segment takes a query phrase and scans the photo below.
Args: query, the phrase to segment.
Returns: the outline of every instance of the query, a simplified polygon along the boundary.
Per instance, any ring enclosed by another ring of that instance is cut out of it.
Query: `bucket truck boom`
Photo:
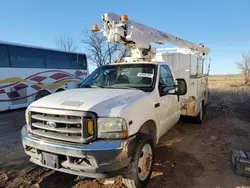
[[[156,53],[156,49],[150,45],[151,43],[162,44],[170,43],[177,46],[191,50],[193,53],[197,53],[199,55],[207,55],[211,51],[202,44],[197,45],[197,44],[188,41],[168,33],[164,32],[134,21],[129,19],[127,15],[120,16],[116,14],[112,13],[107,13],[102,15],[102,17],[104,28],[103,27],[104,36],[107,37],[108,42],[120,43],[130,49],[132,53],[132,58],[147,59],[145,58],[153,59]],[[93,31],[96,31],[100,28],[93,28]]]

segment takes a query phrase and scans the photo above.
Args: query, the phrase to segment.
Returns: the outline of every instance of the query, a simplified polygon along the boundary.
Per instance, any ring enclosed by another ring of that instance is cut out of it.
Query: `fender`
[[[156,131],[156,136],[155,143],[157,143],[159,139],[159,134],[160,126],[159,122],[158,117],[155,110],[155,92],[153,92],[148,95],[133,103],[124,108],[118,115],[119,117],[123,117],[127,122],[128,123],[128,127],[129,135],[133,135],[138,133],[141,128],[146,122],[151,121],[154,123]]]

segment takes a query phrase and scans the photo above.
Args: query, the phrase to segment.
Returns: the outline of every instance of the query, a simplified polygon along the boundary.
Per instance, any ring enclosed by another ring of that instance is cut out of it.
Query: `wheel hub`
[[[152,167],[152,149],[150,145],[149,144],[145,144],[142,149],[139,157],[138,166],[138,174],[139,178],[141,181],[145,180],[148,176]]]
[[[145,165],[147,170],[150,170],[152,161],[152,156],[148,155],[148,156],[145,161]]]

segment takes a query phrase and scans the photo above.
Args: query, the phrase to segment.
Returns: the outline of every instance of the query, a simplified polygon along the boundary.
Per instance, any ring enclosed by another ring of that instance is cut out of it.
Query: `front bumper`
[[[121,169],[125,167],[130,163],[131,157],[135,147],[135,140],[136,136],[133,136],[126,139],[121,140],[107,141],[96,141],[92,143],[86,144],[75,144],[64,142],[60,142],[55,140],[51,140],[44,138],[38,137],[29,133],[26,125],[22,128],[21,135],[23,144],[26,154],[30,156],[30,161],[41,166],[49,168],[63,172],[87,177],[96,178],[102,178],[107,177],[108,172],[113,172]],[[48,167],[42,163],[42,152],[54,154],[58,156],[59,162],[59,167],[57,168]],[[79,165],[79,160],[81,162]]]

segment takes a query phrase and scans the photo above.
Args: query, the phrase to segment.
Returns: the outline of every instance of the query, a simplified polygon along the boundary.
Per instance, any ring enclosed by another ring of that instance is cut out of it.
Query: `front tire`
[[[38,92],[35,98],[35,101],[40,99],[50,94],[49,92],[45,90],[42,90]]]
[[[60,89],[56,90],[56,94],[58,92],[65,91],[63,88],[58,88]]]
[[[151,175],[152,173],[154,162],[154,144],[152,139],[150,136],[143,134],[138,135],[138,139],[136,147],[129,166],[127,168],[124,175],[123,176],[123,182],[126,187],[131,188],[142,188],[146,186],[150,180]]]

